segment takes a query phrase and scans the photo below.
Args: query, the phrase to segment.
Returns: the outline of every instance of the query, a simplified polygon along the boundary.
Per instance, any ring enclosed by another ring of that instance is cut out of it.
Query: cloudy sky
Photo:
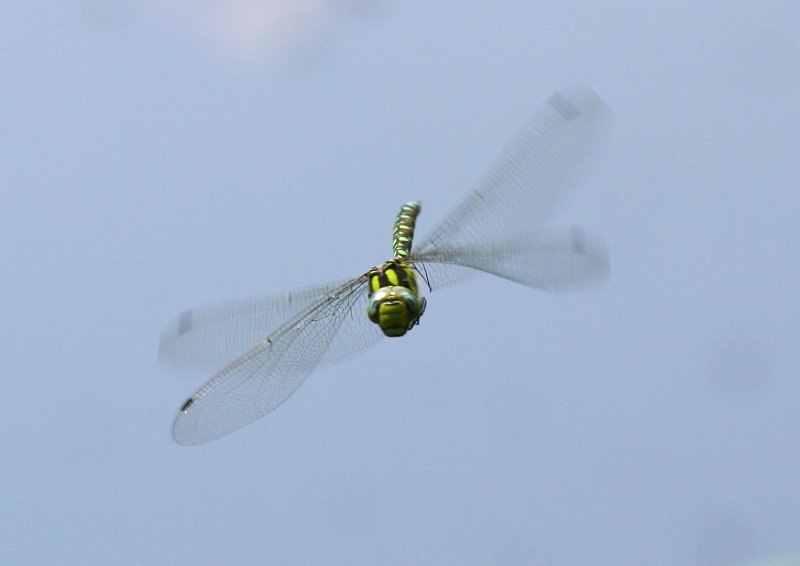
[[[0,287],[2,368],[0,554],[8,564],[223,564],[797,564],[800,551],[800,299],[800,158],[800,6],[795,2],[674,2],[657,6],[625,2],[408,3],[362,0],[147,2],[86,0],[79,2],[8,3],[0,17]],[[422,325],[402,340],[386,342],[345,363],[321,369],[277,412],[216,443],[187,449],[174,443],[169,430],[179,406],[210,374],[176,372],[157,363],[159,332],[187,306],[281,291],[359,274],[390,255],[392,221],[401,202],[421,199],[420,235],[446,214],[478,179],[519,126],[553,92],[573,83],[590,84],[614,111],[614,128],[597,171],[552,222],[583,225],[604,237],[612,257],[608,283],[585,294],[549,295],[489,277],[432,294]]]

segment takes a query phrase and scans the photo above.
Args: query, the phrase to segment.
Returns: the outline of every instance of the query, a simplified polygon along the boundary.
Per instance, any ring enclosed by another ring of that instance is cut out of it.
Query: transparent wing
[[[211,305],[182,312],[161,334],[159,349],[159,359],[164,363],[214,371],[218,370],[254,347],[273,334],[280,324],[334,293],[350,280],[335,282],[299,290],[252,299]],[[366,317],[366,304],[367,294],[364,290],[364,297],[355,301],[351,315],[357,319],[348,324],[348,333],[337,334],[329,349],[323,357],[322,363],[333,363],[359,352],[378,340],[382,334]]]
[[[212,378],[186,402],[174,423],[173,436],[178,443],[188,445],[201,444],[216,439],[240,428],[275,409],[295,391],[318,364],[340,332],[340,347],[364,346],[364,340],[371,341],[375,334],[361,334],[365,326],[359,321],[367,317],[353,311],[366,294],[366,276],[342,284],[308,304],[248,352],[231,363]]]
[[[567,187],[579,177],[583,167],[597,145],[611,112],[600,98],[589,87],[576,87],[555,94],[538,110],[512,143],[501,154],[487,175],[448,217],[442,220],[425,239],[414,246],[415,256],[421,256],[438,251],[484,245],[487,240],[500,240],[536,229],[563,195]]]
[[[477,270],[487,272],[530,286],[552,291],[574,289],[607,273],[608,258],[604,246],[579,229],[552,231],[542,229],[541,224],[571,185],[579,178],[600,140],[610,117],[610,111],[603,101],[588,87],[576,87],[555,94],[543,105],[497,160],[489,173],[452,213],[443,220],[413,249],[412,260],[423,273],[427,272],[431,289],[460,282]]]
[[[528,233],[499,240],[493,240],[482,245],[444,248],[421,256],[414,256],[413,261],[432,289],[463,282],[480,271],[489,273],[531,287],[550,292],[566,292],[578,290],[604,278],[608,272],[608,256],[605,246],[578,227],[560,231],[553,230]]]

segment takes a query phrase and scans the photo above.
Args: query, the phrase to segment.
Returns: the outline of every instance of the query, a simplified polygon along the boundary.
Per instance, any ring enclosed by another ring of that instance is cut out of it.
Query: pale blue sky
[[[0,14],[0,240],[2,341],[0,557],[4,563],[55,564],[738,564],[800,552],[799,320],[800,104],[800,6],[795,2],[591,2],[462,4],[311,0],[304,2],[86,2],[9,3]],[[591,85],[615,111],[615,130],[598,172],[553,222],[578,223],[605,237],[611,253],[611,277],[604,287],[581,295],[546,295],[489,277],[431,295],[423,324],[400,341],[383,343],[351,361],[318,371],[281,409],[252,425],[207,447],[181,448],[169,436],[173,415],[208,374],[176,375],[156,363],[159,332],[185,307],[294,288],[364,272],[391,253],[391,223],[401,202],[422,200],[421,235],[453,207],[526,118],[552,91],[577,82]]]

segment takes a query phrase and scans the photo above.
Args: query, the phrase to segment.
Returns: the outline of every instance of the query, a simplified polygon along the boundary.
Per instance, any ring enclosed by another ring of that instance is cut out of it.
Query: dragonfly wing
[[[266,338],[274,334],[278,326],[345,285],[349,281],[343,280],[309,288],[252,299],[212,305],[184,311],[162,332],[159,348],[159,358],[163,363],[215,371],[252,349]],[[322,360],[327,363],[341,360],[362,350],[379,339],[381,335],[379,329],[366,318],[366,305],[352,315],[364,320],[354,320],[352,332],[337,335],[330,349]],[[355,300],[356,305],[360,305],[361,301]]]
[[[536,113],[515,139],[499,157],[489,172],[460,205],[433,229],[430,235],[415,247],[416,256],[434,253],[438,250],[478,246],[489,240],[502,240],[508,236],[524,233],[536,228],[561,198],[566,188],[576,181],[601,137],[610,116],[610,111],[603,101],[588,87],[578,87],[554,94]]]
[[[423,274],[427,274],[427,281],[432,289],[458,283],[466,279],[477,270],[495,275],[531,287],[554,292],[565,292],[579,289],[606,276],[608,271],[608,256],[605,246],[578,227],[560,231],[550,230],[529,233],[484,243],[480,246],[443,248],[431,253],[415,256],[413,261]]]
[[[349,304],[349,310],[342,324],[340,331],[334,336],[328,349],[321,361],[321,365],[327,365],[337,363],[365,350],[373,345],[385,336],[378,325],[369,320],[367,312],[367,305],[369,296],[366,286],[352,298]]]
[[[188,445],[205,443],[235,431],[275,409],[297,389],[320,362],[343,323],[350,319],[350,312],[360,296],[365,294],[366,278],[361,277],[344,284],[308,305],[249,351],[231,363],[213,377],[185,403],[174,423],[173,436],[178,443]]]

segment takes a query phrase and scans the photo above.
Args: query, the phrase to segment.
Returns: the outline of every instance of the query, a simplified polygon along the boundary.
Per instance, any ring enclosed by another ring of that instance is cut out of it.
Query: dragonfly
[[[402,206],[394,224],[392,258],[355,277],[259,298],[207,306],[182,312],[161,334],[159,354],[162,361],[221,368],[181,406],[173,425],[173,437],[178,444],[198,445],[223,437],[268,414],[289,398],[318,366],[346,359],[386,337],[399,338],[419,326],[428,303],[425,294],[469,279],[484,272],[543,291],[573,291],[603,277],[608,272],[608,253],[600,241],[577,227],[552,228],[546,222],[553,209],[581,176],[605,130],[611,111],[591,88],[580,86],[558,91],[544,102],[481,179],[451,213],[438,223],[418,245],[413,239],[421,204],[411,201]]]

